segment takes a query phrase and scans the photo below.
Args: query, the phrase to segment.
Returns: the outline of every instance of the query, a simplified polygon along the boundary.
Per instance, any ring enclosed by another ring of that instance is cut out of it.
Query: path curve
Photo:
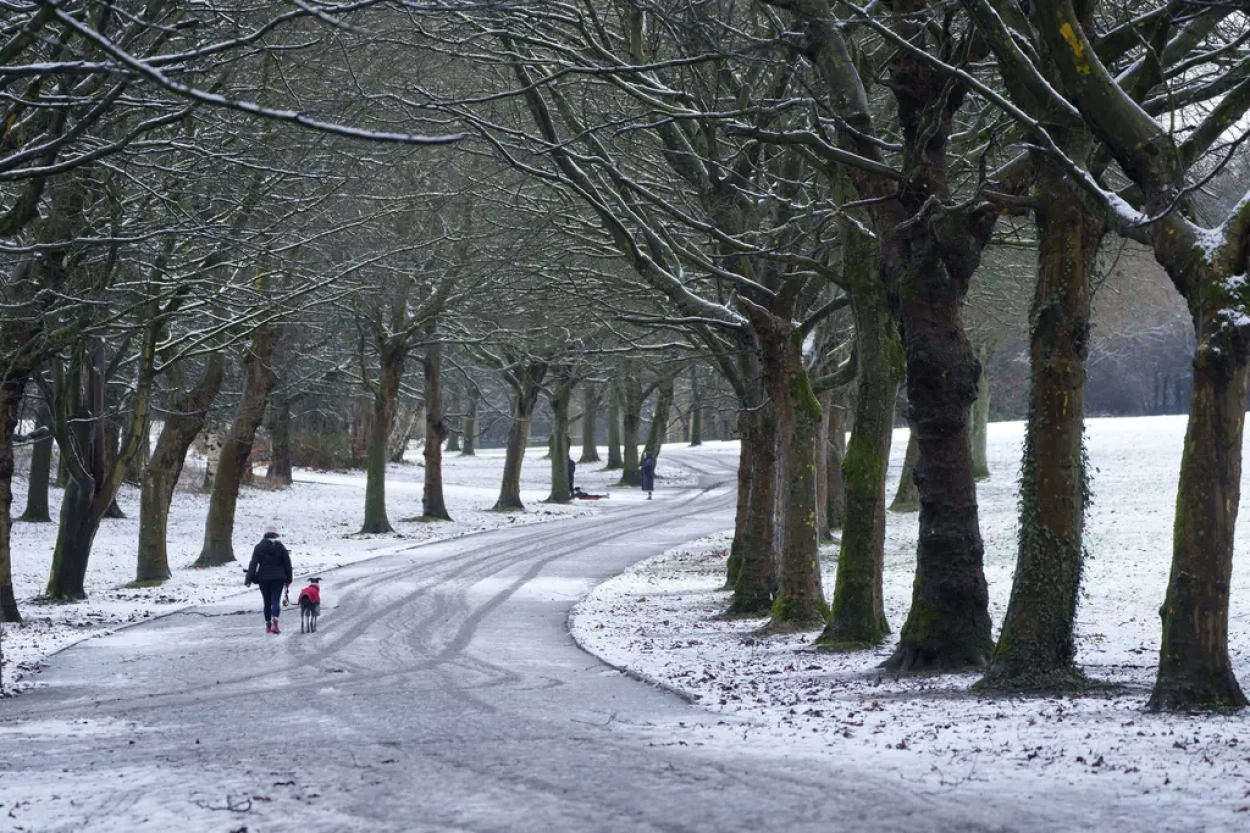
[[[565,626],[570,607],[595,584],[641,559],[732,525],[734,473],[729,455],[699,455],[689,462],[703,470],[701,487],[644,501],[621,493],[597,516],[425,545],[327,573],[321,630],[305,637],[288,615],[283,636],[267,637],[251,595],[192,610],[75,646],[55,657],[35,690],[0,704],[0,830],[39,831],[337,831],[552,831],[620,833],[710,831],[943,831],[1056,830],[1056,819],[1011,812],[1012,801],[968,808],[949,798],[913,794],[889,774],[858,773],[828,760],[795,759],[756,741],[735,743],[733,725],[604,666],[575,646]]]

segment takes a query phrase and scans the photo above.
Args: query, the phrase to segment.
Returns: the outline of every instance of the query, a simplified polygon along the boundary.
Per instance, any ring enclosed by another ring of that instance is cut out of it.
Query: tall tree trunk
[[[281,488],[288,488],[293,482],[291,435],[291,405],[290,398],[285,390],[279,389],[272,394],[269,405],[271,448],[270,464],[266,474],[266,482],[270,487]]]
[[[131,460],[148,440],[148,418],[158,342],[163,332],[166,315],[177,309],[183,296],[176,296],[162,309],[154,305],[149,312],[134,393],[134,408],[118,450],[107,456],[105,446],[105,349],[103,341],[97,339],[83,348],[72,383],[58,385],[67,395],[55,403],[53,424],[62,445],[82,450],[69,461],[70,481],[63,496],[58,531],[46,593],[52,599],[73,601],[85,598],[85,577],[95,535],[108,507],[112,504]]]
[[[478,431],[478,401],[476,396],[471,396],[463,430],[463,447],[460,456],[475,456]]]
[[[971,431],[973,472],[976,480],[987,480],[991,475],[988,464],[988,426],[990,407],[990,385],[987,365],[990,355],[989,349],[983,345],[978,351],[980,366],[977,389],[977,397],[972,407],[971,420]]]
[[[909,426],[908,440],[905,450],[902,468],[894,499],[889,508],[892,512],[914,512],[919,511],[919,492],[915,479],[916,466],[919,456],[919,445],[916,431],[913,426]]]
[[[610,386],[609,399],[608,432],[607,446],[608,450],[608,458],[606,470],[618,470],[623,468],[622,443],[621,395],[618,386],[614,384]]]
[[[920,497],[920,525],[912,603],[897,649],[885,665],[893,671],[950,670],[985,667],[993,648],[971,455],[969,416],[981,367],[963,330],[961,311],[966,278],[955,278],[936,262],[935,244],[920,224],[901,233],[919,238],[893,244],[912,259],[899,291],[905,349],[909,421],[917,436],[919,451],[915,477]]]
[[[25,522],[50,522],[49,493],[52,452],[54,443],[47,406],[41,404],[38,412],[37,427],[47,432],[44,436],[34,442],[28,480],[28,490],[26,508],[19,520]]]
[[[1083,410],[1090,321],[1090,275],[1105,227],[1085,209],[1082,198],[1069,189],[1062,169],[1042,161],[1036,217],[1040,238],[1038,278],[1030,318],[1030,398],[1021,472],[1017,564],[1008,608],[987,674],[978,686],[998,690],[1058,689],[1083,686],[1084,676],[1075,665],[1074,628],[1082,570],[1084,513],[1089,497],[1083,447]]]
[[[1243,435],[1248,381],[1248,349],[1243,336],[1228,326],[1223,297],[1211,291],[1203,297],[1197,321],[1198,341],[1193,362],[1192,397],[1178,488],[1171,573],[1161,613],[1163,628],[1157,677],[1148,706],[1151,710],[1236,709],[1248,704],[1232,670],[1228,650],[1228,619],[1235,525],[1239,508]]]
[[[406,359],[406,342],[396,336],[383,340],[379,346],[379,378],[373,393],[373,406],[366,460],[366,491],[362,534],[379,534],[393,531],[386,508],[386,468],[389,455],[389,440]]]
[[[244,360],[245,375],[242,398],[230,429],[224,441],[210,499],[202,550],[194,566],[199,567],[218,566],[235,560],[232,541],[238,496],[244,470],[248,465],[255,433],[263,419],[270,391],[277,378],[270,362],[281,335],[281,328],[273,324],[263,324],[255,329]]]
[[[858,386],[854,423],[842,467],[845,486],[846,514],[842,532],[830,620],[817,641],[821,647],[836,650],[856,649],[881,644],[890,630],[884,609],[883,592],[886,480],[891,445],[895,401],[904,370],[902,348],[883,285],[877,280],[871,240],[861,235],[850,236],[846,274],[852,283],[852,300],[857,332]]]
[[[750,411],[745,409],[739,412],[739,431],[744,438],[740,445],[739,465],[737,475],[735,526],[726,566],[726,581],[723,590],[733,590],[743,558],[743,552],[746,539],[746,522],[749,516],[752,497],[754,463],[753,458],[754,445],[744,440],[747,430],[746,421],[750,415]],[[771,605],[771,595],[761,611],[766,612]]]
[[[534,362],[521,367],[510,381],[514,387],[511,423],[505,453],[505,462],[500,495],[494,507],[495,511],[525,511],[520,495],[520,476],[528,443],[532,418],[547,369],[545,363]]]
[[[598,453],[596,440],[598,411],[600,407],[602,396],[602,386],[591,383],[586,383],[583,393],[582,437],[582,451],[578,463],[585,464],[599,462],[601,458]]]
[[[829,462],[830,428],[832,405],[832,391],[826,391],[819,396],[821,408],[821,421],[818,429],[815,455],[816,475],[816,521],[818,540],[823,542],[832,538],[828,522],[829,486],[828,466]]]
[[[86,599],[85,578],[91,549],[102,516],[92,512],[94,480],[88,480],[85,484],[72,474],[63,495],[58,532],[53,557],[53,566],[46,592],[50,598],[69,601]]]
[[[145,426],[144,441],[140,444],[138,452],[131,460],[127,467],[124,482],[134,486],[140,486],[142,481],[142,473],[148,462],[152,451],[150,438],[151,432],[151,425]]]
[[[397,392],[387,438],[387,459],[389,463],[400,464],[405,463],[405,455],[416,426],[420,424],[424,436],[425,410],[423,406],[407,408],[400,403]]]
[[[571,455],[569,431],[570,425],[570,403],[573,387],[567,380],[561,379],[555,386],[550,402],[553,416],[552,433],[554,443],[551,459],[551,492],[548,497],[549,502],[566,503],[572,500],[572,485],[570,481],[568,468]]]
[[[104,422],[105,452],[105,465],[111,467],[117,455],[119,443],[119,428],[106,418]],[[103,516],[108,519],[123,519],[127,518],[114,498],[109,504]]]
[[[451,402],[452,416],[447,420],[448,428],[448,436],[445,450],[449,453],[461,451],[461,439],[464,422],[464,418],[461,412],[461,400],[459,390],[457,389],[452,392]]]
[[[703,432],[704,406],[700,381],[699,367],[697,363],[691,368],[691,391],[690,434],[689,443],[690,447],[700,447],[703,443]]]
[[[653,417],[644,449],[652,455],[653,459],[658,461],[663,444],[666,440],[674,395],[674,380],[670,377],[664,377],[659,381],[657,399]]]
[[[442,445],[448,434],[448,429],[444,415],[441,389],[442,343],[434,339],[426,349],[423,359],[425,414],[425,446],[424,450],[425,470],[422,504],[423,510],[422,519],[451,520],[444,499],[442,473]]]
[[[846,497],[843,467],[846,450],[846,418],[847,396],[846,388],[832,394],[829,411],[829,441],[826,451],[827,460],[826,469],[827,484],[825,509],[828,530],[842,529],[846,519]]]
[[[65,452],[60,448],[58,443],[56,447],[57,453],[57,471],[54,486],[59,489],[63,489],[68,485],[69,475],[68,467]]]
[[[61,423],[62,436],[74,438],[73,442],[64,444],[82,450],[78,460],[69,460],[69,481],[63,494],[57,535],[46,593],[50,598],[67,601],[86,599],[85,576],[95,534],[111,498],[93,511],[104,474],[107,455],[104,418],[105,384],[103,376],[105,364],[103,343],[98,339],[84,349],[84,356],[71,364],[70,371],[58,387],[58,399],[66,397],[56,405],[60,413],[53,418]]]
[[[738,509],[739,513],[731,555],[733,582],[733,592],[726,616],[760,616],[768,614],[772,608],[774,528],[775,519],[773,511],[776,489],[776,420],[772,402],[765,402],[739,413],[739,427],[742,445],[739,478]]]
[[[775,534],[779,541],[779,576],[768,629],[773,632],[811,629],[824,625],[826,613],[818,555],[815,457],[821,410],[803,363],[802,346],[794,330],[794,299],[788,295],[779,297],[776,311],[747,306],[760,348],[764,371],[777,412],[776,453],[784,476],[777,484],[775,503],[779,510]]]
[[[622,411],[622,437],[623,445],[621,485],[633,487],[640,485],[639,454],[639,436],[641,425],[642,393],[640,381],[632,371],[626,371],[623,382]]]
[[[140,518],[136,582],[161,582],[171,577],[167,545],[167,532],[169,508],[183,468],[188,450],[205,425],[208,412],[221,389],[224,377],[224,353],[217,351],[209,355],[203,376],[196,385],[176,398],[163,426],[141,481]]]
[[[0,382],[0,526],[0,610],[0,622],[20,622],[21,618],[13,587],[11,546],[10,542],[12,493],[11,488],[15,460],[13,438],[17,425],[19,408],[28,373],[9,371]]]

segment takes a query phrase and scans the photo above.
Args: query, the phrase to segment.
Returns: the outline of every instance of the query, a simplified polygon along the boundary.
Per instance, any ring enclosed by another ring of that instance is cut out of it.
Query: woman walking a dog
[[[292,567],[288,551],[278,539],[279,534],[275,526],[269,525],[264,528],[263,539],[255,546],[245,581],[245,587],[255,583],[259,585],[263,601],[263,611],[267,633],[278,634],[283,591],[292,583]]]

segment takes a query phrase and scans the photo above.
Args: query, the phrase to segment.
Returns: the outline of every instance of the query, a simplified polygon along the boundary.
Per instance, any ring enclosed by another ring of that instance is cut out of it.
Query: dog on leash
[[[309,633],[316,632],[321,600],[319,583],[320,577],[309,578],[309,584],[301,590],[298,599],[301,617],[301,633]]]

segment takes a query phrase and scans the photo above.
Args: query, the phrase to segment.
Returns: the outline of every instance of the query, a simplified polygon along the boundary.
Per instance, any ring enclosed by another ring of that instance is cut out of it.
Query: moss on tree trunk
[[[843,467],[846,450],[846,421],[847,393],[844,389],[834,392],[830,398],[828,413],[828,445],[826,449],[826,475],[827,481],[825,507],[827,528],[831,530],[842,529],[846,518],[846,497]]]
[[[1083,442],[1083,406],[1090,317],[1090,273],[1105,228],[1087,212],[1080,197],[1065,187],[1063,172],[1048,164],[1042,168],[1036,217],[1040,236],[1038,278],[1030,318],[1030,398],[1020,482],[1018,555],[1010,599],[1002,630],[981,688],[1001,690],[1062,689],[1085,686],[1084,676],[1075,665],[1074,627],[1082,569],[1084,513],[1088,498]]]
[[[883,581],[885,518],[885,484],[891,443],[895,400],[903,372],[902,346],[890,312],[885,291],[872,267],[874,251],[870,241],[855,235],[858,246],[849,252],[855,259],[855,266],[845,271],[852,279],[852,301],[856,324],[859,367],[855,419],[842,467],[846,506],[833,599],[829,621],[816,643],[822,648],[839,650],[863,648],[881,643],[890,631],[883,604]]]
[[[960,306],[980,249],[961,262],[954,255],[939,261],[927,222],[941,225],[936,218],[898,232],[904,239],[883,244],[894,256],[907,255],[897,291],[905,350],[909,421],[916,434],[919,452],[915,474],[920,501],[919,538],[911,609],[900,634],[900,644],[885,666],[893,671],[954,670],[985,667],[992,651],[991,628],[972,462],[969,418],[981,367],[963,330]],[[951,241],[965,234],[957,218],[949,218],[954,227],[936,233]]]
[[[746,306],[760,349],[764,372],[777,413],[776,452],[784,476],[776,485],[776,496],[768,505],[779,509],[775,535],[779,542],[777,588],[767,629],[775,633],[823,627],[827,607],[824,599],[818,555],[815,454],[822,412],[803,361],[801,335],[793,323],[795,316],[793,281],[769,310],[750,304]]]
[[[1193,364],[1192,402],[1182,459],[1175,522],[1172,566],[1162,613],[1163,632],[1157,677],[1148,707],[1154,710],[1231,710],[1248,704],[1233,672],[1228,651],[1228,621],[1234,533],[1240,499],[1241,461],[1248,376],[1246,339],[1228,323],[1221,297],[1213,291],[1200,307],[1198,341]]]

